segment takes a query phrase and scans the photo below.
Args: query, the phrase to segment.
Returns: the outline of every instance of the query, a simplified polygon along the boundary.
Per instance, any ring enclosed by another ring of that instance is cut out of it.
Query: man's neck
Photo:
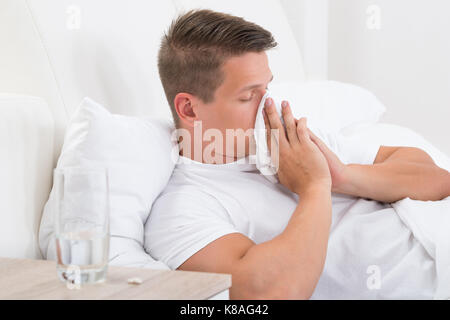
[[[186,157],[192,160],[203,163],[212,164],[225,164],[235,162],[239,159],[234,156],[227,156],[224,152],[226,144],[225,138],[222,140],[222,144],[219,143],[215,145],[215,140],[217,137],[207,141],[203,141],[204,133],[201,128],[189,127],[191,128],[181,127],[179,132],[181,136],[178,137],[179,152],[180,156]],[[187,134],[186,140],[184,142],[185,136]]]

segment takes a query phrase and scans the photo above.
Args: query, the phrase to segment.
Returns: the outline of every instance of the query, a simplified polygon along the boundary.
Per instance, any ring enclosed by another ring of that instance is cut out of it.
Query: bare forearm
[[[318,188],[305,195],[301,198],[297,207],[283,233],[271,240],[261,244],[251,247],[241,260],[240,274],[248,279],[233,279],[234,283],[241,281],[247,283],[246,290],[238,290],[242,296],[233,298],[290,299],[307,299],[312,294],[322,271],[325,260],[331,217],[331,192],[325,188]]]
[[[438,167],[433,163],[401,161],[396,161],[392,160],[372,165],[363,165],[353,164],[347,165],[348,171],[346,178],[347,181],[332,191],[334,192],[372,199],[384,202],[394,202],[407,197],[418,200],[440,200],[450,195],[450,175],[448,171]]]

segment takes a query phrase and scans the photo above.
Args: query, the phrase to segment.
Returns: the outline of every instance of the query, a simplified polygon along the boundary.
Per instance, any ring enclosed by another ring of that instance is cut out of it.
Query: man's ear
[[[182,122],[189,126],[194,127],[194,122],[198,119],[194,109],[195,97],[190,94],[186,93],[178,93],[175,97],[174,101],[174,105],[177,113],[181,122]]]

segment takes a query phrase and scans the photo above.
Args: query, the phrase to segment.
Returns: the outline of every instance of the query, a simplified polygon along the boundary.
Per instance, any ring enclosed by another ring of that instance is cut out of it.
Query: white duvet
[[[441,201],[418,201],[407,198],[392,204],[393,208],[403,222],[412,232],[414,236],[422,245],[427,253],[435,262],[435,286],[434,298],[439,299],[450,299],[450,196]]]
[[[323,273],[311,299],[450,299],[450,233],[448,232],[450,224],[450,197],[440,201],[418,201],[407,198],[390,205],[366,199],[355,199],[349,206],[347,201],[341,201],[348,206],[333,212],[333,223],[329,241],[327,258]],[[334,206],[339,208],[339,198],[346,198],[337,195]]]
[[[440,201],[420,201],[406,198],[391,204],[383,203],[367,199],[357,198],[349,202],[348,196],[335,195],[332,227],[329,240],[327,258],[323,273],[311,299],[450,299],[450,197]],[[348,130],[347,134],[358,134],[369,140],[376,140],[385,145],[414,146],[419,147],[427,151],[438,165],[446,170],[450,170],[450,159],[420,136],[408,129],[392,125],[377,124],[355,127]]]

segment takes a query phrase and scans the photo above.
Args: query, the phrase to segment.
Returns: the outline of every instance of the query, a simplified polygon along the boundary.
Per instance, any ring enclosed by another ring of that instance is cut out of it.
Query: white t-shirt
[[[270,240],[283,232],[298,203],[298,196],[280,184],[273,184],[261,175],[254,164],[234,162],[220,165],[204,164],[183,157],[185,163],[177,165],[166,188],[154,203],[148,219],[145,224],[145,250],[154,258],[165,263],[172,269],[176,269],[190,257],[213,241],[227,234],[242,233],[257,244]],[[380,147],[378,144],[367,144],[356,136],[350,137],[313,130],[344,163],[372,164]],[[347,209],[356,198],[344,195],[332,194],[333,222],[338,219],[339,214]]]

